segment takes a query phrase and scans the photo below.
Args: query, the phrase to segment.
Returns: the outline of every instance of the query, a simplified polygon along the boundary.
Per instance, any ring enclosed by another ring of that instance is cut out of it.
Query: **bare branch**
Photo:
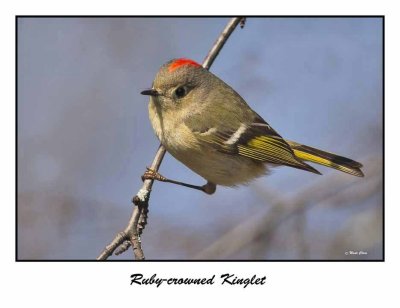
[[[213,46],[204,60],[202,65],[205,69],[209,70],[215,59],[218,55],[220,51],[229,37],[237,26],[242,20],[246,19],[242,17],[236,17],[238,18],[233,18],[230,20],[225,28],[215,42]],[[244,27],[244,23],[243,21],[243,25]]]
[[[118,233],[109,245],[108,244],[97,258],[97,260],[105,260],[112,255],[117,248],[120,247],[117,252],[119,254],[127,250],[132,245],[134,254],[136,260],[143,260],[145,257],[141,245],[140,236],[144,229],[147,222],[148,204],[152,187],[154,180],[150,179],[146,179],[143,183],[142,187],[132,200],[135,205],[129,222],[124,231]],[[202,65],[205,69],[209,69],[227,40],[238,24],[243,28],[245,17],[237,17],[230,20],[212,47],[204,60]],[[155,171],[158,171],[166,151],[164,147],[160,145],[150,168]]]

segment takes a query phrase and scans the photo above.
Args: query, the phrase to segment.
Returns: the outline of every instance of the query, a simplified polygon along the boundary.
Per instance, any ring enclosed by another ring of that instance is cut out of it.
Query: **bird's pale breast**
[[[183,121],[166,121],[161,118],[157,111],[154,103],[150,102],[149,109],[149,114],[151,123],[156,134],[169,153],[193,171],[214,184],[226,186],[233,186],[247,183],[256,178],[263,175],[267,172],[267,166],[264,164],[245,157],[223,153],[218,151],[209,145],[200,143],[192,131],[186,127]]]

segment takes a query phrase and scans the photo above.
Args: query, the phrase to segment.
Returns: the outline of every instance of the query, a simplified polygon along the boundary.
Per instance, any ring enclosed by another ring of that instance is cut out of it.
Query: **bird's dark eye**
[[[175,94],[177,98],[181,98],[185,96],[187,93],[186,94],[186,89],[183,87],[179,87],[175,90]]]

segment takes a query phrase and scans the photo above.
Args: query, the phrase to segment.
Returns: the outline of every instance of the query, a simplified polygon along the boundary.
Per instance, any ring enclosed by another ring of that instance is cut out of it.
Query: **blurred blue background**
[[[248,18],[244,29],[236,28],[210,70],[237,90],[253,109],[285,138],[350,157],[364,164],[365,178],[358,178],[319,166],[322,176],[286,167],[276,168],[269,177],[260,178],[250,185],[234,189],[218,187],[216,194],[209,196],[199,192],[165,183],[155,183],[150,202],[149,222],[142,237],[144,251],[148,259],[375,259],[382,258],[382,20],[378,18]],[[130,201],[142,184],[140,176],[152,161],[159,144],[148,121],[147,98],[138,93],[150,86],[157,71],[164,62],[177,57],[189,57],[201,63],[229,18],[18,18],[18,259],[95,259],[100,252],[127,223],[132,209]],[[205,181],[167,154],[159,171],[165,176],[195,184],[203,185]],[[128,251],[116,259],[132,259],[132,252]]]

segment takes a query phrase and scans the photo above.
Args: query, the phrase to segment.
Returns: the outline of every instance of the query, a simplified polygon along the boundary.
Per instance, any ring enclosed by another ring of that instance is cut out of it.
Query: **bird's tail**
[[[301,160],[308,161],[339,170],[346,173],[360,177],[365,176],[361,170],[362,164],[347,158],[331,153],[314,148],[291,141],[286,140],[294,152],[295,156]]]

